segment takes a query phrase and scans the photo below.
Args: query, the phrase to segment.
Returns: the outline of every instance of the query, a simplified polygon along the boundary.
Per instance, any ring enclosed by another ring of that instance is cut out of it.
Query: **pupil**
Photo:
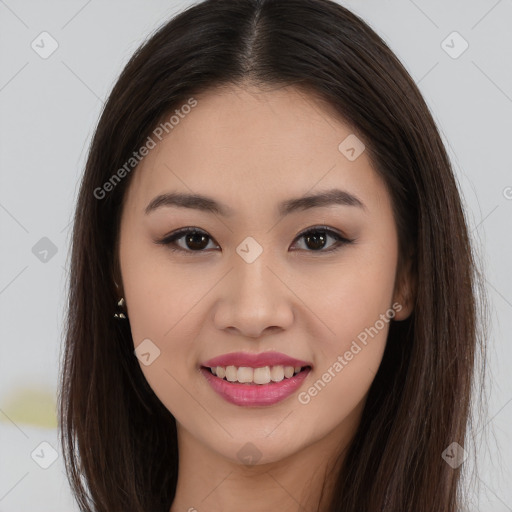
[[[314,249],[318,249],[322,248],[325,244],[325,234],[321,232],[318,232],[321,234],[317,235],[317,234],[312,235],[310,234],[306,235],[306,243],[310,248]],[[311,247],[309,243],[312,239],[313,241],[313,247]]]
[[[207,246],[207,242],[202,244],[207,238],[208,237],[201,233],[189,233],[186,238],[187,246],[191,249],[202,249]],[[199,245],[194,245],[197,243]]]

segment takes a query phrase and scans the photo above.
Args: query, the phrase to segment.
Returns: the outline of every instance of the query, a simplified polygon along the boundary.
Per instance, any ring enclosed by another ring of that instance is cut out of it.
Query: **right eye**
[[[174,252],[178,251],[189,254],[204,252],[208,244],[204,242],[212,238],[205,232],[196,227],[188,227],[179,230],[161,240],[157,241],[156,243],[168,246],[169,249]],[[178,245],[177,242],[182,239],[184,239],[185,246]]]

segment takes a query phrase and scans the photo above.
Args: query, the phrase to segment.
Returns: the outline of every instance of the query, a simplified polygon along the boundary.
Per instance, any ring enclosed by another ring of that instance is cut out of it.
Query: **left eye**
[[[174,233],[155,243],[168,246],[171,251],[180,251],[188,254],[206,252],[205,250],[208,245],[208,239],[213,240],[207,233],[197,228],[190,227],[181,229]],[[308,252],[332,252],[341,248],[342,246],[353,242],[355,240],[349,240],[338,233],[326,227],[322,226],[308,229],[297,236],[296,239],[304,239],[306,244],[309,248]],[[327,249],[324,248],[329,237],[336,241]],[[180,239],[185,239],[185,247],[181,246],[177,243]]]

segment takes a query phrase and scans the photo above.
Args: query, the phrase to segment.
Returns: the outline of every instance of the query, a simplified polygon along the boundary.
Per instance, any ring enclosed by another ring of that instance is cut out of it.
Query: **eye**
[[[212,238],[206,233],[198,228],[188,227],[179,230],[161,240],[156,242],[156,243],[169,246],[170,251],[178,251],[190,253],[193,252],[205,252],[204,250],[208,245],[207,241]],[[184,238],[185,247],[178,245],[176,242]]]
[[[168,246],[171,251],[179,251],[187,254],[206,252],[205,250],[208,246],[208,241],[214,240],[204,231],[198,228],[192,227],[188,227],[179,230],[154,243]],[[307,252],[333,252],[340,249],[344,245],[355,242],[353,240],[346,238],[337,232],[324,226],[318,226],[313,228],[309,228],[298,235],[295,240],[304,238]],[[334,239],[334,243],[330,245],[328,249],[324,249],[329,238]],[[177,243],[183,239],[184,246]]]
[[[296,239],[304,239],[306,247],[313,249],[307,252],[333,252],[340,249],[343,246],[354,242],[354,241],[343,236],[337,232],[325,226],[318,226],[313,228],[309,228],[298,235]],[[325,249],[326,243],[329,238],[334,239],[334,243],[330,245],[328,249]]]

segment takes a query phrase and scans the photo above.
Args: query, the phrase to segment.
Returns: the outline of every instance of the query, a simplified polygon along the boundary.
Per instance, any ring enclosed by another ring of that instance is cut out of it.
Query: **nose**
[[[283,272],[267,258],[264,251],[253,263],[247,263],[235,253],[234,258],[234,267],[228,274],[221,284],[219,299],[216,304],[214,319],[214,324],[217,329],[232,331],[240,336],[252,338],[258,338],[264,335],[265,331],[274,332],[290,328],[294,319],[293,299],[294,295],[288,286]]]

